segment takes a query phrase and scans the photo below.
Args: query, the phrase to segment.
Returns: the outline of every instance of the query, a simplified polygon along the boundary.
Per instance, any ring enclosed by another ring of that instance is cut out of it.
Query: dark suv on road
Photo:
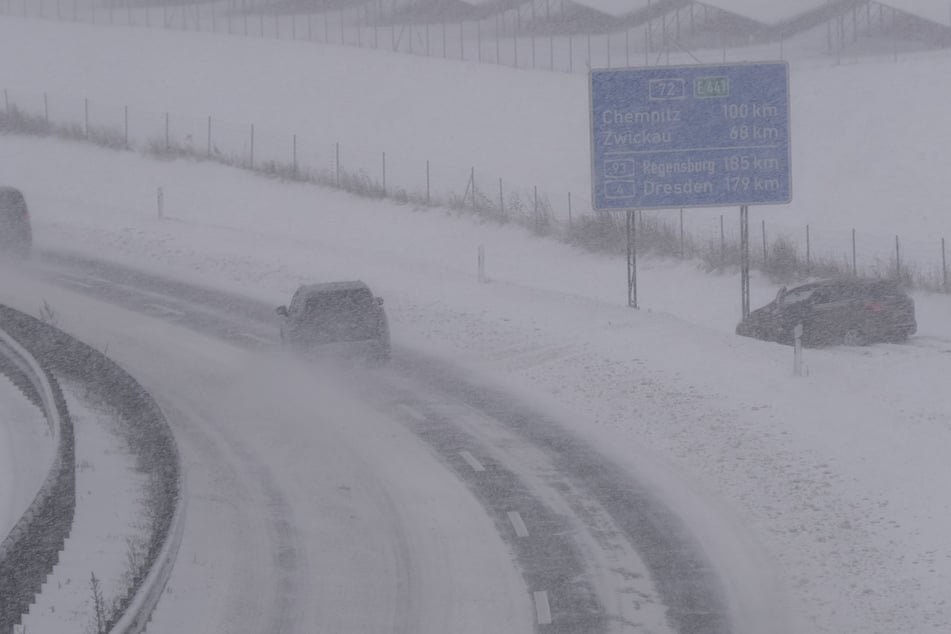
[[[17,188],[0,186],[0,253],[9,252],[22,257],[29,257],[32,245],[32,234],[29,213],[24,196]]]
[[[800,323],[803,327],[802,341],[804,346],[844,345],[863,345],[875,342],[903,342],[917,330],[914,301],[895,281],[848,278],[821,281],[807,284],[787,290],[784,286],[771,303],[754,311],[736,327],[736,334],[788,344],[793,343],[793,330]]]
[[[343,281],[305,285],[298,288],[289,305],[277,307],[277,313],[285,318],[280,330],[281,342],[284,347],[321,356],[344,357],[359,357],[378,362],[386,362],[390,356],[390,335],[387,317],[383,307],[383,299],[374,295],[367,285],[361,281]]]

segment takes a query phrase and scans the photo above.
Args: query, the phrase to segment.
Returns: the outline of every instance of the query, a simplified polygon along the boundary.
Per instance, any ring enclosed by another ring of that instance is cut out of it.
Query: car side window
[[[813,288],[809,288],[805,289],[794,289],[784,294],[779,302],[783,305],[790,305],[802,302],[810,298],[817,290]]]

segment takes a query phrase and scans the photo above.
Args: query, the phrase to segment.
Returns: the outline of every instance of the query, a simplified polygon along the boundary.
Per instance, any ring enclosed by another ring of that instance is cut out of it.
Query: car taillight
[[[880,312],[886,309],[883,304],[875,302],[870,302],[865,304],[866,309],[872,312]]]

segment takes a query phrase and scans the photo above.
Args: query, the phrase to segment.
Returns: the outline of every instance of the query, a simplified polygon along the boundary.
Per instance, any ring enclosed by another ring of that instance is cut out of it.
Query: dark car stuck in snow
[[[5,186],[0,186],[0,253],[8,252],[24,258],[29,256],[32,246],[32,233],[27,205],[23,194],[16,188]]]
[[[737,325],[736,334],[786,344],[793,344],[795,326],[802,324],[802,345],[813,347],[833,345],[863,345],[879,342],[902,342],[917,331],[914,301],[895,281],[849,278],[827,280],[810,283],[787,290],[784,286],[772,302],[754,311]]]
[[[390,356],[390,335],[387,317],[383,307],[383,299],[374,295],[368,286],[362,281],[342,281],[302,285],[294,294],[289,306],[280,306],[276,311],[285,319],[280,331],[282,345],[286,348],[323,357],[357,357],[380,363],[387,361]]]

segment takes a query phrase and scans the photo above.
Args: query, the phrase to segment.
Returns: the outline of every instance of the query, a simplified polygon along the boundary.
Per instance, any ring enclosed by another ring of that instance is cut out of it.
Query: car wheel
[[[850,329],[845,332],[843,339],[843,344],[849,346],[862,346],[866,344],[866,338],[858,329]]]

